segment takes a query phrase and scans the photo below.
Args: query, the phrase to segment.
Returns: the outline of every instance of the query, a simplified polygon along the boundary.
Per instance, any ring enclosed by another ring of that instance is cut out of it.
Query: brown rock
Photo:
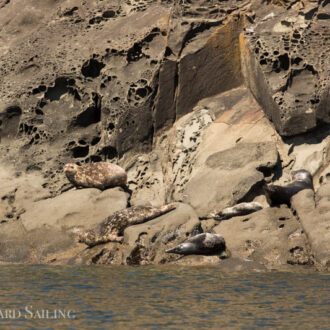
[[[292,206],[296,211],[302,226],[308,238],[313,253],[317,262],[320,264],[321,268],[328,269],[330,268],[330,202],[329,198],[330,194],[330,184],[328,183],[320,187],[316,194],[315,201],[314,200],[314,193],[310,190],[303,190],[292,198]]]
[[[194,40],[186,47],[182,53],[178,68],[178,74],[179,78],[178,85],[177,108],[177,118],[191,111],[198,101],[202,99],[231,89],[237,87],[242,84],[242,79],[240,70],[239,47],[238,38],[241,28],[242,22],[239,17],[232,16],[223,26],[216,29],[212,34],[205,36],[205,41],[203,37]],[[194,84],[190,83],[194,80]]]
[[[329,102],[329,67],[327,59],[330,48],[329,38],[324,42],[328,27],[321,13],[323,6],[306,2],[306,7],[301,12],[299,8],[293,5],[289,11],[283,7],[272,8],[271,14],[269,9],[261,6],[256,11],[256,21],[251,24],[246,21],[247,25],[240,38],[242,66],[245,81],[256,98],[281,135],[290,136],[305,132],[318,126],[320,122],[330,123],[329,113],[326,109]],[[313,16],[316,12],[320,12],[320,16]]]
[[[224,237],[228,249],[231,253],[231,258],[246,259],[265,265],[268,268],[276,268],[288,264],[312,264],[312,259],[309,254],[306,237],[303,232],[298,222],[287,207],[281,208],[270,208],[264,209],[249,215],[231,218],[230,220],[223,221],[217,226],[213,228],[214,232],[220,234]],[[300,253],[295,252],[298,248]]]
[[[66,263],[72,257],[85,248],[84,244],[78,245],[75,235],[81,230],[89,229],[99,223],[107,216],[113,212],[126,207],[128,195],[118,188],[114,188],[101,192],[97,189],[91,189],[75,190],[69,191],[55,198],[38,201],[33,203],[22,216],[22,219],[18,222],[24,231],[20,237],[13,231],[8,232],[4,231],[4,242],[12,242],[19,246],[24,242],[34,259],[26,257],[25,262],[40,263],[62,260],[62,263]],[[10,255],[8,251],[4,253],[3,261],[11,262],[14,258],[18,258],[22,254]],[[15,226],[12,222],[9,226]]]
[[[123,262],[127,264],[163,264],[177,257],[166,254],[164,250],[171,248],[187,239],[195,232],[200,230],[200,223],[196,214],[192,208],[185,204],[177,204],[177,208],[169,213],[143,224],[129,227],[124,231]]]
[[[48,199],[33,203],[29,209],[22,215],[22,223],[28,231],[48,225],[60,229],[64,229],[74,231],[80,228],[88,229],[97,224],[112,213],[119,210],[126,208],[128,195],[119,188],[108,189],[102,192],[94,188],[82,189],[68,191],[53,199]]]
[[[17,222],[1,224],[0,227],[1,231],[0,236],[0,261],[4,263],[36,263],[38,262],[35,258],[32,247],[27,236],[25,228],[23,227],[21,223],[17,221]]]
[[[274,167],[277,161],[277,151],[274,143],[240,143],[234,147],[214,154],[208,157],[204,167],[197,171],[188,183],[184,192],[184,201],[192,205],[196,210],[200,217],[204,217],[214,210],[224,208],[227,206],[235,204],[240,200],[247,196],[250,191],[263,181],[264,175],[256,168],[261,168]]]

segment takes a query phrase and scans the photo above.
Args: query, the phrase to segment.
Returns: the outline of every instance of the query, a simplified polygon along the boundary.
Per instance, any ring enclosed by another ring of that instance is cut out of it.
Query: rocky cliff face
[[[0,203],[0,257],[3,262],[55,262],[118,263],[138,264],[174,262],[173,257],[164,255],[164,250],[198,232],[212,230],[223,234],[234,257],[240,259],[249,258],[270,268],[290,264],[314,264],[321,268],[329,267],[329,207],[328,198],[330,146],[329,77],[330,30],[328,1],[164,1],[96,1],[0,0],[0,136],[1,140]],[[176,211],[145,224],[131,227],[125,231],[123,244],[111,243],[88,250],[73,239],[77,231],[90,228],[113,212],[131,205],[150,204],[157,207],[167,202],[180,202]],[[68,162],[84,163],[109,160],[124,167],[128,173],[130,196],[118,187],[101,193],[92,189],[73,190],[63,174],[63,165]],[[305,168],[312,173],[317,194],[313,206],[305,210],[301,195],[290,208],[269,208],[260,187],[266,182],[287,183],[291,169]],[[240,202],[253,200],[262,202],[265,209],[243,219],[236,218],[220,223],[203,219],[211,212]],[[219,262],[219,259],[205,258],[196,262]],[[309,223],[309,216],[315,222],[313,226]],[[315,230],[320,225],[324,230]]]

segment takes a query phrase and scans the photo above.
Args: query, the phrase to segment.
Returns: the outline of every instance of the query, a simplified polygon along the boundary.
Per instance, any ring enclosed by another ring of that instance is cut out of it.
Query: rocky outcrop
[[[125,230],[124,235],[123,259],[124,263],[131,265],[138,264],[148,264],[152,263],[161,264],[168,262],[175,257],[165,254],[165,250],[176,245],[192,235],[200,232],[200,222],[195,212],[190,206],[183,204],[178,204],[177,208],[173,211],[158,218],[140,225],[129,227]]]
[[[330,47],[328,36],[329,26],[328,21],[322,13],[330,7],[327,1],[302,1],[291,5],[289,9],[276,5],[271,8],[255,7],[255,11],[247,16],[247,24],[240,38],[243,72],[248,85],[258,101],[281,135],[289,136],[305,132],[318,126],[320,122],[329,123],[330,119],[328,108],[329,100],[329,73],[328,55]]]
[[[274,129],[269,125],[260,108],[246,89],[242,87],[231,91],[199,101],[198,106],[207,108],[214,119],[213,123],[204,128],[202,135],[199,129],[199,144],[194,157],[192,152],[187,153],[185,164],[191,168],[189,175],[190,179],[174,196],[193,206],[200,217],[204,217],[212,211],[232,205],[244,199],[251,200],[256,196],[265,178],[278,163],[278,155],[274,135]],[[191,114],[186,116],[195,116]]]
[[[5,262],[43,263],[156,264],[160,263],[228,265],[229,269],[258,269],[312,264],[321,269],[328,268],[328,187],[330,178],[329,101],[329,74],[328,1],[216,1],[86,1],[78,3],[71,0],[51,1],[18,0],[0,2],[0,83],[2,87],[0,91],[0,261]],[[113,242],[89,248],[76,242],[74,232],[94,226],[118,210],[137,205],[159,206],[173,202],[178,203],[178,209],[144,224],[129,227],[124,233],[124,244]],[[94,189],[74,190],[63,174],[64,163],[81,164],[100,161],[112,162],[124,168],[128,174],[127,193],[118,188],[101,192]],[[295,196],[292,206],[297,215],[287,208],[269,208],[261,188],[264,183],[283,185],[290,181],[290,171],[305,168],[314,178],[315,201],[306,190]],[[224,236],[232,256],[224,260],[217,256],[176,258],[163,252],[195,234],[212,230]],[[234,217],[221,223],[206,219],[212,211],[218,211],[237,203],[258,201],[265,209],[244,217]]]
[[[296,211],[302,226],[308,237],[311,247],[313,253],[317,262],[319,263],[319,267],[325,269],[329,268],[330,264],[330,226],[329,228],[330,210],[329,200],[330,192],[330,185],[329,183],[322,186],[317,192],[314,201],[314,193],[310,190],[305,190],[293,197],[293,207]]]
[[[184,200],[193,206],[201,217],[205,217],[216,208],[222,208],[228,205],[232,205],[242,200],[257,187],[257,185],[263,182],[264,176],[258,169],[268,169],[274,167],[277,161],[277,152],[274,143],[259,143],[251,144],[241,143],[236,146],[217,153],[213,154],[207,158],[204,168],[197,172],[190,180],[184,192],[186,195]]]
[[[0,16],[3,26],[0,46],[3,50],[1,73],[2,90],[0,111],[2,148],[7,154],[7,161],[15,161],[20,170],[49,170],[45,183],[52,194],[57,194],[63,183],[54,173],[69,161],[86,162],[104,160],[116,160],[130,150],[141,152],[151,150],[153,142],[164,129],[172,126],[173,122],[193,110],[196,104],[203,99],[238,87],[245,81],[281,134],[290,135],[304,132],[316,126],[319,122],[328,123],[327,105],[328,95],[328,73],[327,54],[329,49],[328,40],[318,36],[326,33],[327,21],[322,14],[328,6],[324,0],[321,4],[300,2],[288,8],[233,0],[229,2],[218,1],[211,3],[201,1],[185,4],[150,1],[145,5],[123,2],[74,4],[67,0],[61,3],[45,2],[37,8],[32,0],[23,3],[29,10],[23,13],[19,11],[20,1],[10,2],[1,8]],[[313,56],[314,45],[323,41],[321,56]],[[17,149],[23,150],[18,156]]]
[[[127,203],[128,195],[118,188],[114,188],[102,192],[96,189],[91,189],[73,190],[66,192],[55,198],[46,199],[30,203],[30,205],[22,215],[20,220],[4,223],[0,225],[1,232],[0,261],[5,262],[36,263],[44,263],[57,258],[66,252],[70,256],[85,247],[77,243],[76,236],[81,230],[89,229],[104,219],[107,215],[126,207]]]
[[[230,220],[222,222],[214,228],[214,232],[222,234],[226,241],[233,258],[248,259],[265,265],[270,268],[275,268],[287,264],[297,264],[304,265],[313,264],[308,248],[306,237],[300,225],[287,207],[281,208],[267,208],[250,215],[235,217]]]
[[[58,228],[64,228],[73,230],[77,229],[81,226],[88,229],[92,226],[104,219],[107,215],[127,207],[128,194],[124,192],[121,188],[115,188],[102,191],[95,188],[89,188],[87,189],[80,189],[68,191],[55,198],[47,199],[32,203],[31,205],[21,217],[21,221],[27,230],[31,230],[41,226],[51,225]]]
[[[189,205],[181,204],[177,204],[176,209],[170,212],[148,222],[126,228],[124,232],[124,239],[122,244],[116,243],[109,243],[93,247],[82,252],[72,259],[70,263],[92,263],[105,264],[109,263],[114,264],[140,265],[155,264],[164,264],[176,259],[177,257],[165,253],[165,250],[176,245],[192,235],[201,232],[200,222],[194,210]]]

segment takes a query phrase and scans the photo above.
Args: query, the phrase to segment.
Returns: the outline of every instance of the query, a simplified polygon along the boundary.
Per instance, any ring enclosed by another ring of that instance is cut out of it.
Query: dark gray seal
[[[126,185],[127,179],[127,175],[124,169],[117,165],[107,162],[98,162],[96,163],[91,163],[85,164],[81,166],[73,163],[69,163],[64,166],[64,172],[69,180],[73,185],[77,187],[90,188],[97,188],[102,190],[113,187]]]
[[[224,238],[221,235],[208,233],[203,233],[192,237],[186,241],[182,243],[171,249],[164,251],[167,253],[173,253],[183,255],[197,254],[198,255],[219,255],[226,250],[226,246]]]
[[[263,187],[268,203],[271,205],[288,204],[286,205],[290,206],[292,196],[305,189],[310,189],[314,190],[313,183],[313,179],[311,174],[306,170],[302,169],[300,170],[292,171],[291,174],[293,182],[289,184],[284,186],[274,185],[266,185]]]
[[[224,220],[237,216],[246,215],[257,211],[262,209],[263,207],[260,203],[256,202],[245,202],[234,205],[233,207],[228,207],[219,212],[211,212],[210,217],[215,219],[216,220]]]
[[[84,243],[91,247],[100,244],[110,242],[122,242],[124,230],[129,226],[144,223],[170,211],[176,208],[175,204],[170,204],[159,207],[145,206],[135,206],[118,211],[106,218],[106,219],[93,229],[85,231],[80,233],[78,238],[79,242]]]

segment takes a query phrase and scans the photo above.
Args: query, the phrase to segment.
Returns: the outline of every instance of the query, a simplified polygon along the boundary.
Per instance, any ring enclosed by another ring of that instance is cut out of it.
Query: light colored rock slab
[[[192,205],[200,217],[204,217],[216,209],[221,209],[234,204],[243,198],[264,179],[264,175],[256,169],[261,168],[270,168],[275,166],[278,156],[275,144],[271,142],[266,143],[241,143],[232,148],[216,153],[208,157],[203,167],[201,167],[189,181],[184,192],[183,201]]]
[[[314,202],[314,194],[312,190],[304,190],[300,192],[292,198],[292,206],[296,211],[301,223],[310,243],[312,251],[316,259],[316,261],[320,263],[322,267],[330,269],[330,184],[328,183],[320,187],[316,194],[315,200],[316,206]]]
[[[22,216],[22,222],[27,231],[48,225],[60,229],[67,229],[76,227],[86,229],[88,229],[100,222],[112,213],[119,210],[126,208],[128,195],[119,188],[110,189],[103,191],[93,188],[89,189],[77,189],[66,192],[52,199],[48,199],[33,203],[29,209]]]
[[[223,221],[217,226],[213,228],[214,232],[223,236],[226,242],[227,247],[231,253],[232,258],[245,259],[251,260],[263,264],[268,268],[278,267],[287,263],[296,264],[306,264],[310,263],[306,242],[306,238],[298,222],[287,207],[281,208],[267,208],[246,216],[234,217],[227,221]]]

